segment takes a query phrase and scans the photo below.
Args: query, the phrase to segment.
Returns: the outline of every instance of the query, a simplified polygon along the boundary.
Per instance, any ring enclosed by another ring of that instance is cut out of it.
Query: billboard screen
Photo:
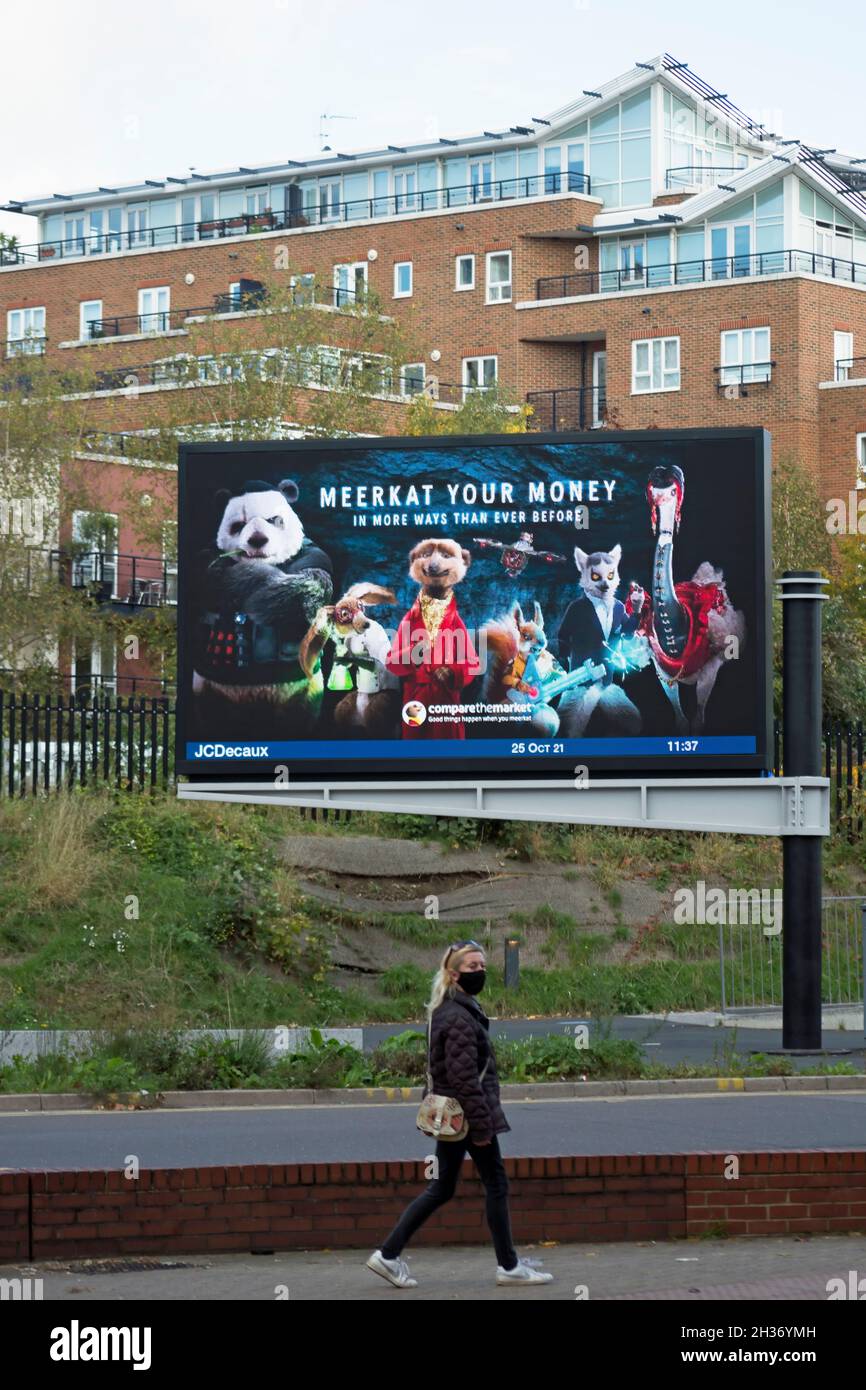
[[[764,430],[737,430],[370,439],[180,446],[178,771],[191,775],[272,778],[277,767],[299,780],[573,776],[575,769],[641,775],[755,773],[769,768],[769,440]]]

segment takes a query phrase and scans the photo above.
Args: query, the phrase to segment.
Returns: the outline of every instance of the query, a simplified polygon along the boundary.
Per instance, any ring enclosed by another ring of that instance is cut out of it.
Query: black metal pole
[[[783,1049],[820,1050],[822,1041],[821,965],[822,836],[783,836]],[[822,684],[821,677],[821,602],[827,599],[821,588],[829,582],[816,571],[786,571],[779,584],[783,606],[783,772],[786,777],[821,777]]]

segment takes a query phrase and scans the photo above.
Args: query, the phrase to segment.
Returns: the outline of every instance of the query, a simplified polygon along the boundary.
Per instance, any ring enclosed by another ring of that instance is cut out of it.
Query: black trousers
[[[486,1217],[491,1233],[499,1265],[505,1269],[513,1269],[519,1260],[512,1242],[508,1204],[508,1182],[497,1138],[493,1138],[490,1144],[481,1146],[474,1145],[467,1137],[460,1141],[437,1141],[435,1155],[438,1165],[438,1176],[429,1182],[424,1192],[409,1205],[381,1247],[382,1256],[395,1260],[415,1232],[434,1212],[454,1195],[464,1156],[467,1150],[484,1185],[486,1194]]]

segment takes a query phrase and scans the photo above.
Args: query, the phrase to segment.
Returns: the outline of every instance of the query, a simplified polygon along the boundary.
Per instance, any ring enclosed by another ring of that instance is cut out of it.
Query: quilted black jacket
[[[469,1127],[469,1139],[474,1142],[487,1140],[511,1129],[500,1103],[500,1089],[494,1052],[488,1036],[489,1020],[475,998],[457,990],[453,998],[448,996],[432,1014],[430,1065],[434,1094],[456,1097],[462,1105]],[[480,1073],[489,1059],[489,1064],[483,1080],[479,1081]]]

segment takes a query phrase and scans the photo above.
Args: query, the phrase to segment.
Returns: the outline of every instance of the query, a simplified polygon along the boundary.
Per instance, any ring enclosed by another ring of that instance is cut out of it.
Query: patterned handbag
[[[467,1135],[469,1128],[462,1106],[458,1099],[434,1094],[430,1061],[432,1013],[428,1023],[427,1082],[427,1093],[422,1100],[417,1113],[416,1126],[420,1131],[432,1138],[445,1141],[460,1141]],[[479,1075],[479,1082],[483,1080],[489,1065],[489,1059]]]

